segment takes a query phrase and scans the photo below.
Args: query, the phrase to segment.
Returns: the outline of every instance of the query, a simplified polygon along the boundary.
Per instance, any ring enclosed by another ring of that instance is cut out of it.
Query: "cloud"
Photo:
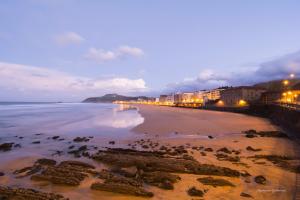
[[[122,58],[130,56],[135,57],[139,57],[144,55],[144,53],[142,49],[135,47],[125,46],[121,46],[114,50],[107,50],[109,51],[102,49],[90,48],[86,54],[85,53],[84,58],[100,63],[102,63],[108,61],[116,60]]]
[[[56,43],[61,46],[66,46],[72,44],[79,44],[86,40],[81,36],[78,34],[74,32],[65,32],[65,33],[58,35],[54,38]]]
[[[127,46],[121,46],[118,48],[119,54],[120,55],[128,55],[137,57],[139,56],[143,56],[144,54],[143,50],[139,48]]]
[[[289,74],[294,73],[298,78],[300,75],[300,51],[299,51],[279,57],[270,61],[264,62],[257,66],[250,69],[245,70],[241,68],[237,71],[233,72],[215,71],[217,70],[207,69],[201,71],[197,77],[187,78],[180,82],[174,83],[170,83],[165,87],[164,92],[190,91],[216,88],[222,86],[230,86],[247,85],[251,85],[260,82],[288,78]]]
[[[144,79],[130,79],[122,77],[117,77],[93,79],[91,78],[79,76],[75,76],[62,72],[39,67],[0,62],[0,88],[10,93],[17,93],[30,94],[34,96],[44,95],[53,97],[54,98],[62,95],[69,98],[76,96],[79,98],[90,96],[101,95],[105,93],[110,93],[115,92],[124,94],[128,93],[145,91],[147,88]]]

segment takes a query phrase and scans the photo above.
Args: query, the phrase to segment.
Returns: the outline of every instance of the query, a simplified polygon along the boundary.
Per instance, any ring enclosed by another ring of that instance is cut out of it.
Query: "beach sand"
[[[269,131],[278,130],[278,127],[274,126],[266,119],[239,114],[201,110],[179,108],[158,106],[137,105],[139,112],[144,118],[144,122],[131,130],[142,138],[148,139],[155,143],[159,143],[158,147],[151,150],[156,150],[162,146],[170,147],[183,145],[190,155],[194,157],[199,163],[213,164],[219,166],[232,168],[242,172],[246,171],[252,176],[235,178],[231,177],[221,177],[233,183],[236,187],[230,187],[226,186],[216,187],[201,184],[196,178],[207,177],[202,175],[180,174],[181,180],[174,184],[174,190],[164,190],[151,186],[145,186],[148,190],[154,193],[153,200],[192,199],[218,199],[222,200],[243,199],[251,199],[239,196],[243,192],[249,194],[255,199],[262,200],[271,200],[275,199],[286,200],[292,199],[295,191],[296,174],[285,169],[279,167],[268,161],[264,160],[255,161],[247,157],[257,155],[280,155],[293,157],[297,156],[295,148],[299,148],[289,138],[261,137],[247,138],[242,132],[250,129],[254,129],[258,131]],[[106,199],[111,200],[118,199],[145,199],[145,198],[129,196],[107,192],[93,191],[89,189],[90,185],[97,179],[93,177],[86,178],[79,187],[69,187],[53,185],[45,182],[39,183],[31,181],[27,178],[23,179],[14,179],[13,171],[29,165],[33,163],[36,157],[28,157],[24,156],[22,160],[19,155],[18,160],[11,160],[0,163],[0,170],[8,175],[4,177],[0,177],[0,185],[6,185],[22,187],[32,187],[43,191],[59,193],[71,199]],[[215,155],[217,150],[224,147],[232,151],[233,150],[239,151],[240,162],[221,161],[217,159]],[[203,198],[189,196],[186,191],[193,186],[206,192]],[[129,147],[126,145],[135,143],[137,139],[129,138],[124,140],[116,141],[119,147]],[[254,176],[263,175],[267,180],[265,185],[257,184],[254,180]],[[79,159],[97,166],[97,170],[103,169],[103,165],[97,162],[84,158]],[[213,152],[195,150],[191,147],[199,147],[212,148]],[[75,159],[70,156],[55,157],[56,160]],[[249,146],[262,151],[256,152],[245,150]],[[142,146],[137,146],[137,150],[143,150]],[[201,152],[205,152],[206,156],[201,155]],[[41,155],[48,155],[44,153]]]

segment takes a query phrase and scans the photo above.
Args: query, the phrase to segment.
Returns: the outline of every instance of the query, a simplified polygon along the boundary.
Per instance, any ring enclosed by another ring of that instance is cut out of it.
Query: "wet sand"
[[[203,199],[250,199],[239,195],[243,192],[249,194],[255,199],[292,199],[295,191],[296,174],[285,169],[279,167],[268,161],[261,160],[260,164],[249,157],[256,155],[280,155],[296,157],[295,152],[296,145],[290,140],[286,138],[266,137],[247,138],[241,131],[252,129],[259,131],[271,131],[279,129],[265,119],[232,113],[165,107],[138,105],[139,112],[144,118],[144,122],[131,130],[138,136],[133,138],[114,140],[116,144],[108,144],[109,140],[98,139],[95,137],[86,142],[75,144],[76,148],[86,144],[90,150],[92,146],[130,148],[129,144],[134,144],[137,150],[157,150],[162,146],[170,147],[183,145],[190,155],[194,157],[199,163],[213,164],[218,166],[227,167],[240,171],[246,171],[252,175],[251,177],[221,177],[233,183],[236,187],[215,187],[201,184],[196,178],[208,176],[200,175],[176,173],[182,179],[174,184],[174,190],[164,190],[153,186],[145,185],[146,189],[154,193],[153,199],[201,199],[203,198],[189,196],[186,191],[193,186],[206,192]],[[29,137],[28,141],[40,140],[41,144],[32,144],[20,141],[22,148],[0,153],[2,160],[0,164],[0,172],[4,172],[5,176],[0,177],[0,185],[34,188],[42,191],[59,193],[71,199],[139,199],[145,198],[91,190],[90,185],[99,179],[90,175],[78,186],[64,186],[54,185],[48,182],[39,182],[31,181],[29,177],[16,179],[12,171],[32,165],[37,158],[46,157],[59,161],[68,160],[80,160],[94,165],[98,171],[107,167],[103,164],[85,157],[77,158],[67,153],[68,147],[73,144],[72,137],[65,137],[65,141],[55,141],[42,135]],[[215,156],[217,150],[224,147],[231,150],[239,151],[240,162],[220,161]],[[137,139],[148,139],[153,143],[159,143],[157,147],[148,149],[136,144]],[[258,184],[254,181],[254,177],[260,175],[266,177],[267,181],[265,185]],[[48,149],[64,151],[62,155],[51,156]],[[212,148],[213,152],[192,149],[201,146],[208,148]],[[256,152],[245,150],[249,146],[262,151]],[[0,140],[0,144],[4,142],[5,138]],[[201,152],[205,152],[206,156],[202,156]],[[208,136],[214,137],[210,140]]]

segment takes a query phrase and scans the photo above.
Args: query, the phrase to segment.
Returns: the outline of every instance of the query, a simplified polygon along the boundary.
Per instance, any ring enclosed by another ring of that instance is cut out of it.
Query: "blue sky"
[[[0,90],[0,101],[15,100],[60,101],[64,100],[76,101],[89,96],[98,96],[108,92],[115,92],[134,95],[141,94],[157,95],[161,92],[167,92],[211,88],[224,85],[250,84],[254,82],[284,77],[289,73],[300,74],[300,45],[299,41],[300,31],[300,1],[253,0],[249,1],[237,0],[218,1],[214,0],[166,1],[114,0],[105,1],[95,0],[2,0],[0,4]]]

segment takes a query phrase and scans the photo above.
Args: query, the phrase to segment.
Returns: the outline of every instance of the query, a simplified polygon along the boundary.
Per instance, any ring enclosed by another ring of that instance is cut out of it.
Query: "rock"
[[[84,145],[80,147],[76,150],[74,150],[67,152],[70,154],[74,154],[75,157],[81,157],[81,154],[82,156],[87,149],[87,145]]]
[[[257,175],[254,179],[254,180],[256,183],[265,185],[267,180],[266,179],[264,176],[260,175],[258,177]]]
[[[109,144],[114,145],[115,143],[115,141],[109,141]]]
[[[213,149],[211,148],[205,148],[204,151],[209,152],[213,152]]]
[[[19,170],[16,170],[12,173],[17,174],[20,176],[15,177],[17,178],[21,178],[32,175],[41,171],[42,170],[42,166],[40,165],[33,165],[35,166],[27,167],[23,168]],[[21,175],[19,175],[20,173]]]
[[[2,172],[0,172],[0,176],[4,176],[5,174]]]
[[[129,185],[137,187],[141,187],[142,186],[142,182],[139,180],[132,178],[128,178],[123,176],[119,176],[115,175],[110,172],[106,170],[101,170],[103,171],[99,174],[99,178],[104,179],[105,179],[105,183],[117,183]]]
[[[59,138],[61,136],[53,136],[52,139],[55,140]]]
[[[258,137],[256,135],[250,134],[246,134],[245,137],[250,138]]]
[[[224,154],[218,154],[220,153],[216,154],[215,155],[219,161],[225,161],[236,162],[240,162],[240,157],[236,156],[231,156]]]
[[[280,131],[262,131],[258,132],[255,130],[249,130],[244,132],[245,136],[249,138],[258,137],[273,137],[286,138],[287,136],[286,134]]]
[[[76,137],[76,138],[72,140],[75,142],[87,142],[90,140],[88,138],[84,137]]]
[[[65,198],[61,195],[52,193],[46,193],[38,191],[33,189],[17,188],[12,189],[14,188],[0,186],[0,199],[7,200],[50,200],[67,200],[67,198]]]
[[[173,183],[174,183],[181,179],[180,178],[179,176],[175,175],[165,172],[160,172],[156,171],[158,172],[146,172],[141,175],[142,180],[146,183],[150,185],[156,186],[163,189],[170,190],[174,189]]]
[[[4,143],[0,145],[0,151],[10,151],[12,148],[14,144],[15,143]]]
[[[298,161],[299,160],[295,160],[297,159],[286,156],[274,155],[254,155],[256,156],[251,156],[247,158],[252,158],[256,159],[254,161],[258,160],[259,159],[265,159],[271,162],[275,165],[285,170],[287,170],[296,173],[300,173],[300,166],[298,163],[297,165]]]
[[[221,186],[226,186],[235,187],[235,185],[228,181],[224,179],[218,178],[208,177],[204,177],[202,178],[198,178],[197,180],[201,183],[205,185],[209,185],[214,187]]]
[[[180,173],[186,173],[204,175],[218,175],[225,176],[240,177],[240,172],[229,168],[216,166],[209,164],[201,164],[195,160],[188,160],[180,158],[175,158],[167,156],[163,156],[160,152],[154,152],[138,151],[130,149],[109,149],[105,151],[100,150],[99,152],[91,156],[93,159],[112,166],[121,167],[134,167],[145,172],[152,172],[156,171]]]
[[[40,144],[40,141],[33,141],[32,144]]]
[[[130,168],[125,168],[119,169],[121,168],[116,168],[111,170],[112,172],[126,177],[132,178],[136,176],[138,171],[136,167],[128,167]]]
[[[204,152],[200,152],[200,153],[202,156],[206,156],[207,154]]]
[[[261,149],[257,149],[250,147],[252,146],[247,146],[246,150],[251,151],[261,151]]]
[[[213,139],[214,137],[209,135],[208,137],[209,139]]]
[[[44,165],[53,165],[51,166],[56,165],[56,161],[51,159],[44,158],[40,158],[42,159],[38,159],[35,163],[37,164]]]
[[[76,146],[72,145],[68,147],[68,149],[72,149]]]
[[[48,181],[54,184],[59,184],[75,186],[80,184],[80,182],[84,180],[88,173],[93,174],[96,173],[92,170],[96,167],[87,163],[82,162],[78,161],[62,161],[59,165],[55,165],[56,161],[48,159],[38,159],[32,167],[27,167],[20,170],[17,170],[13,173],[18,174],[26,174],[18,177],[20,178],[26,176],[32,175],[30,180],[41,181]],[[40,172],[40,174],[36,174]]]
[[[243,192],[239,194],[241,195],[240,196],[248,198],[253,198],[251,195]]]
[[[14,147],[17,148],[21,148],[21,144],[15,144]]]
[[[94,190],[106,191],[111,192],[124,194],[138,196],[149,197],[153,197],[153,193],[151,192],[149,192],[140,187],[137,187],[130,185],[122,183],[114,183],[110,182],[106,183],[102,183],[96,182],[91,185],[91,189]]]
[[[189,188],[187,192],[189,194],[187,195],[194,196],[203,197],[204,196],[204,192],[203,191],[196,188],[197,187],[191,187],[193,188]]]
[[[229,154],[233,153],[225,147],[222,148],[217,150],[217,152],[223,152]]]
[[[185,154],[181,157],[184,159],[189,160],[195,160],[194,157],[187,154]]]

